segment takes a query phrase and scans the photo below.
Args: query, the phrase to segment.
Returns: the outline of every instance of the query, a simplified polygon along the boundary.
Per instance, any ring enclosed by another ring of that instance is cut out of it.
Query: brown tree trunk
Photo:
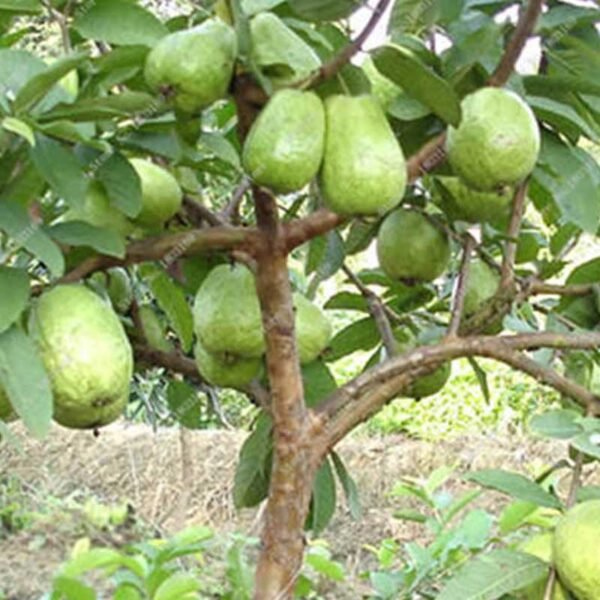
[[[258,224],[264,236],[264,245],[257,258],[257,289],[260,301],[267,346],[267,363],[271,392],[271,400],[274,434],[274,457],[269,494],[262,537],[262,548],[256,575],[255,600],[284,600],[292,597],[295,581],[302,564],[304,545],[303,530],[308,511],[315,468],[310,448],[308,432],[308,415],[304,400],[303,387],[294,331],[294,310],[287,266],[287,253],[284,236],[278,220],[275,201],[266,191],[257,189],[255,195]]]

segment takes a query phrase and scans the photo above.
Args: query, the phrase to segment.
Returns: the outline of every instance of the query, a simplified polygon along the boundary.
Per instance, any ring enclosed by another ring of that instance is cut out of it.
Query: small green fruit
[[[117,267],[109,269],[106,273],[107,275],[107,291],[112,304],[115,310],[124,315],[129,309],[133,300],[133,291],[130,278],[127,272],[124,268]]]
[[[160,40],[147,56],[144,75],[149,86],[156,90],[173,88],[175,107],[185,112],[193,113],[224,97],[226,94],[232,77],[237,50],[236,36],[233,28],[218,18],[212,18],[193,28],[169,34]]]
[[[301,294],[297,292],[293,294],[293,300],[295,311],[295,318],[298,349],[300,362],[306,364],[316,360],[325,349],[331,340],[332,332],[331,324],[321,309]]]
[[[199,341],[195,346],[195,359],[200,374],[207,382],[215,386],[240,389],[246,386],[252,381],[260,377],[262,372],[262,358],[244,358],[230,354],[218,355],[212,354],[207,351]]]
[[[86,222],[96,227],[109,229],[125,237],[133,233],[134,227],[124,214],[116,207],[112,206],[107,196],[99,184],[93,182],[89,187],[83,205],[78,208],[73,208],[69,210],[61,217],[60,221],[64,222],[78,220]]]
[[[403,93],[402,89],[389,79],[380,73],[376,67],[371,57],[367,57],[361,66],[364,72],[367,76],[371,84],[371,92],[384,111],[388,110],[396,98]]]
[[[167,338],[167,333],[164,327],[154,309],[149,304],[144,304],[139,307],[138,314],[141,324],[144,336],[150,347],[163,352],[169,352],[173,350],[173,347]]]
[[[244,168],[257,184],[268,187],[277,192],[286,193],[302,189],[316,176],[322,162],[325,131],[325,114],[323,105],[319,97],[313,93],[287,89],[278,92],[273,96],[252,127],[245,143],[243,155]]]
[[[176,214],[182,206],[182,191],[176,179],[165,169],[147,160],[136,158],[129,160],[141,180],[142,200],[141,212],[135,218],[135,223],[143,226],[154,227],[162,225]]]
[[[432,281],[441,275],[446,269],[450,259],[451,249],[449,240],[446,234],[429,221],[427,217],[412,210],[400,208],[387,215],[380,228],[377,239],[377,251],[379,263],[384,272],[392,279],[426,281]]]
[[[219,265],[210,272],[198,290],[193,309],[195,332],[206,350],[214,354],[229,354],[249,358],[260,358],[266,350],[259,303],[253,273],[244,265]]]
[[[132,349],[119,319],[109,306],[90,290],[81,285],[60,285],[40,296],[31,315],[30,334],[37,346],[51,382],[54,400],[54,420],[67,427],[78,428],[96,428],[116,420],[122,413],[128,400],[133,367]]]
[[[307,44],[280,19],[275,14],[268,12],[261,12],[250,21],[250,32],[252,44],[252,57],[254,62],[269,80],[275,89],[282,88],[305,78],[320,67],[321,63],[318,56],[312,48]]]
[[[515,93],[502,89],[490,87],[484,87],[465,97],[462,102],[462,119],[458,128],[449,127],[447,138],[447,149],[449,161],[457,174],[468,184],[478,190],[488,191],[519,183],[533,170],[540,150],[540,133],[534,114],[526,103]]]
[[[10,403],[7,395],[1,386],[0,388],[0,421],[9,422],[15,420],[17,417]]]
[[[353,97],[336,95],[327,98],[325,102],[327,125],[324,158],[321,180],[321,186],[325,203],[331,210],[344,215],[372,215],[383,214],[397,205],[401,200],[405,190],[407,177],[404,155],[381,108],[373,97],[368,95]]]
[[[530,554],[548,563],[552,563],[552,551],[553,533],[542,533],[534,536],[523,542],[517,549],[525,553]],[[546,577],[537,583],[532,584],[521,590],[520,597],[524,600],[544,600],[544,596],[546,584]],[[553,591],[552,600],[566,600],[568,596],[560,583],[556,580]]]
[[[511,188],[505,188],[500,191],[482,192],[473,189],[467,186],[458,177],[438,177],[438,180],[447,193],[438,194],[436,200],[447,215],[453,220],[459,220],[474,223],[489,223],[502,230],[506,228],[511,214],[512,198],[512,192]]]
[[[463,310],[465,316],[470,316],[478,311],[485,302],[494,296],[498,288],[500,278],[499,274],[483,261],[479,259],[476,259],[471,262],[469,270],[469,275],[465,291]]]
[[[575,596],[579,600],[600,600],[600,500],[592,500],[577,505],[569,510],[558,523],[555,532],[553,544],[553,555],[556,568],[561,581]]]

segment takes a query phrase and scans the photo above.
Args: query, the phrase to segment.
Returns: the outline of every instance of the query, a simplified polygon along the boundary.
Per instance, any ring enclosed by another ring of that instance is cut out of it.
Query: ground
[[[88,537],[94,544],[119,546],[130,541],[176,530],[190,524],[208,525],[221,532],[236,530],[255,536],[260,528],[260,515],[250,509],[237,514],[231,501],[231,488],[238,450],[245,436],[243,432],[213,430],[181,433],[176,429],[154,431],[143,425],[116,424],[102,430],[97,438],[90,433],[67,430],[56,426],[45,441],[32,440],[18,424],[14,429],[20,448],[7,445],[0,446],[0,599],[4,590],[7,600],[34,600],[47,590],[52,576],[78,539]],[[434,443],[407,439],[397,435],[375,438],[362,435],[346,440],[338,449],[361,489],[364,518],[353,522],[343,503],[332,523],[322,536],[329,541],[334,555],[355,579],[355,593],[359,588],[358,574],[370,558],[366,545],[376,545],[387,536],[402,542],[422,535],[422,527],[398,521],[391,516],[403,501],[388,495],[393,483],[403,476],[424,476],[437,466],[457,464],[458,473],[480,468],[499,467],[536,474],[565,453],[562,444],[517,436],[509,437],[497,435],[464,437]],[[95,527],[89,509],[90,497],[105,506],[129,505],[129,514],[123,526],[108,529]],[[11,486],[20,488],[21,499],[12,514],[6,508]],[[490,509],[506,501],[498,495],[486,494],[484,504]],[[182,469],[182,450],[194,468]],[[455,480],[450,487],[460,487],[465,485]]]

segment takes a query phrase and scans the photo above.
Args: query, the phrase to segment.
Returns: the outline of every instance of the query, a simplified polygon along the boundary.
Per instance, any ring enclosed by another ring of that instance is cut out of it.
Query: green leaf
[[[53,593],[51,599],[58,598],[61,600],[96,600],[97,596],[93,589],[76,579],[70,577],[58,576],[53,580]]]
[[[335,481],[329,460],[327,458],[319,468],[316,474],[313,486],[313,493],[311,503],[310,513],[307,520],[307,528],[312,530],[316,536],[323,531],[329,523],[335,511],[336,503],[336,492]]]
[[[577,490],[577,503],[584,502],[591,500],[600,500],[600,485],[588,485],[582,487]]]
[[[305,401],[308,407],[312,408],[316,406],[330,394],[337,389],[337,384],[331,372],[325,364],[321,360],[316,360],[302,367],[302,375],[304,390]]]
[[[39,172],[46,180],[55,193],[66,201],[72,207],[79,207],[83,205],[88,186],[88,181],[79,162],[71,150],[63,144],[38,133],[36,137],[36,146],[30,149],[30,155],[33,162]]]
[[[444,587],[436,600],[493,600],[501,598],[505,595],[540,580],[547,572],[547,564],[532,555],[506,550],[494,550],[470,561],[459,570]]]
[[[468,357],[468,361],[475,374],[484,397],[485,400],[488,404],[490,401],[490,393],[488,384],[487,379],[487,374],[486,372],[473,357]]]
[[[29,79],[25,85],[21,88],[14,101],[14,110],[18,113],[26,112],[32,109],[54,86],[59,81],[69,72],[76,68],[88,58],[88,51],[76,53],[56,61],[49,66],[44,71]]]
[[[289,4],[293,12],[304,19],[317,22],[328,21],[335,21],[345,18],[351,14],[363,4],[362,0],[289,0]]]
[[[222,134],[214,132],[206,132],[201,135],[198,143],[213,154],[219,159],[229,164],[235,168],[240,170],[240,158],[238,152],[232,143]]]
[[[184,598],[186,594],[199,591],[200,589],[200,583],[196,578],[189,574],[181,572],[176,572],[164,581],[160,585],[153,596],[154,600],[178,600]]]
[[[359,220],[352,221],[352,222],[348,231],[345,242],[345,252],[347,256],[366,250],[375,238],[380,224]]]
[[[68,561],[64,566],[61,572],[61,576],[72,577],[77,577],[93,570],[119,566],[122,562],[122,555],[118,551],[106,548],[94,548],[75,557]]]
[[[19,317],[27,305],[30,295],[30,286],[28,274],[26,270],[3,266],[0,265],[0,296],[2,299],[0,306],[0,333],[9,328]]]
[[[588,432],[582,433],[571,440],[570,445],[576,450],[583,453],[588,456],[600,460],[600,432],[593,432]]]
[[[73,26],[84,38],[98,40],[117,45],[145,45],[151,47],[169,32],[167,28],[150,12],[132,2],[125,2],[121,0],[96,0],[88,10],[82,11],[80,15],[76,17]]]
[[[31,146],[35,146],[35,137],[33,131],[28,124],[21,120],[13,117],[5,117],[2,121],[2,128],[18,135],[25,139]]]
[[[31,222],[26,210],[14,202],[2,201],[0,205],[0,229],[8,235],[18,247],[23,247],[47,266],[54,276],[59,277],[64,273],[64,258],[60,249],[40,228],[37,224]]]
[[[388,45],[373,51],[373,60],[378,70],[385,76],[398,85],[409,95],[431,109],[438,116],[446,122],[457,127],[461,118],[460,101],[449,84],[435,73],[431,69],[400,46]]]
[[[261,413],[256,423],[254,431],[247,437],[241,449],[235,475],[233,492],[234,504],[236,508],[251,507],[255,506],[267,497],[270,476],[272,444],[272,421],[265,413]]]
[[[315,552],[310,552],[306,555],[305,562],[313,568],[318,573],[329,580],[339,582],[344,581],[345,577],[344,567],[339,563],[330,559],[322,554]]]
[[[341,458],[333,449],[330,454],[335,470],[344,492],[349,510],[352,518],[358,520],[362,514],[362,508],[360,502],[359,490],[354,480],[347,470]]]
[[[393,512],[393,517],[396,519],[406,521],[421,523],[427,523],[428,517],[415,509],[401,509]]]
[[[35,14],[41,12],[42,8],[42,4],[37,0],[0,0],[0,10],[23,14]]]
[[[120,93],[102,97],[80,99],[73,103],[57,105],[50,111],[39,117],[40,122],[53,121],[63,119],[77,122],[82,121],[94,121],[116,117],[125,117],[129,118],[138,113],[148,114],[158,110],[159,104],[155,98],[148,93],[129,91],[125,91]]]
[[[326,352],[325,356],[328,361],[333,361],[359,350],[369,350],[375,347],[380,341],[380,336],[376,325],[374,321],[371,317],[367,317],[351,324],[336,334],[330,343],[329,348]]]
[[[167,402],[171,413],[179,423],[188,429],[199,429],[203,427],[204,423],[202,416],[202,403],[197,389],[183,381],[173,380],[169,382],[167,389]]]
[[[123,213],[132,218],[137,216],[141,210],[142,200],[141,181],[135,170],[129,161],[120,152],[116,152],[104,160],[96,172],[96,179],[101,182],[110,200],[111,204],[118,207]]]
[[[191,309],[183,289],[169,277],[164,270],[156,266],[147,264],[140,268],[140,274],[146,282],[158,304],[167,316],[170,324],[180,340],[183,349],[186,353],[191,349],[193,341],[193,319]]]
[[[14,326],[0,334],[0,383],[8,395],[11,405],[34,437],[43,438],[47,433],[50,426],[53,408],[53,402],[49,379],[34,344],[21,329]]]
[[[421,0],[401,0],[394,3],[388,26],[388,32],[393,35],[398,34],[414,34],[418,35],[429,28],[435,22],[438,10],[435,3],[431,2],[424,2]]]
[[[334,295],[325,304],[323,308],[333,310],[333,309],[342,310],[356,310],[364,312],[368,312],[368,306],[364,297],[360,294],[345,291],[341,291]]]
[[[86,246],[91,248],[102,254],[119,258],[124,258],[126,253],[126,247],[124,238],[113,230],[97,227],[82,221],[68,221],[70,222],[58,223],[46,229],[48,235],[60,243],[73,246]]]
[[[567,409],[563,410],[555,410],[546,412],[540,415],[537,415],[532,418],[529,425],[533,433],[544,437],[558,439],[569,439],[581,433],[582,428],[577,421],[580,416],[576,411]]]
[[[500,515],[499,522],[499,527],[502,534],[506,534],[519,528],[526,521],[528,517],[538,509],[537,504],[520,500],[516,500],[507,505]]]
[[[320,281],[324,281],[333,275],[340,269],[343,264],[345,257],[344,243],[339,233],[334,230],[323,236],[314,237],[309,244],[309,248],[306,269],[307,274],[316,272]]]
[[[562,507],[561,502],[554,496],[542,488],[541,486],[522,475],[498,469],[485,469],[468,474],[463,479],[474,482],[484,487],[493,489],[518,499],[534,503],[540,506],[559,509]]]

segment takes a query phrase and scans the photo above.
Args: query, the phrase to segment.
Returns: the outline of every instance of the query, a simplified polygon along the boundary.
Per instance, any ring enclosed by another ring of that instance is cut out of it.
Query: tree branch
[[[543,366],[519,351],[543,348],[559,348],[596,349],[600,343],[600,332],[574,333],[544,332],[501,337],[483,336],[463,338],[448,338],[436,345],[420,347],[384,362],[360,375],[332,394],[316,409],[316,416],[323,421],[325,429],[319,451],[324,451],[332,446],[357,425],[372,415],[416,378],[429,372],[433,366],[461,357],[480,356],[498,360],[533,376],[538,380],[571,397],[589,410],[591,414],[600,414],[600,398],[576,383]]]
[[[502,265],[500,287],[505,289],[514,285],[514,269],[518,240],[522,221],[524,214],[528,188],[528,178],[516,188],[514,193],[511,217],[507,233],[508,238],[505,245],[504,255]]]
[[[420,150],[410,157],[407,162],[408,184],[413,183],[423,175],[431,171],[445,161],[446,157],[445,145],[446,137],[446,132],[443,132],[423,145]]]
[[[354,40],[346,46],[331,60],[323,65],[316,71],[305,79],[298,82],[295,86],[304,89],[315,86],[335,76],[351,59],[356,54],[360,51],[363,45],[375,29],[378,23],[390,4],[392,0],[379,0],[378,4],[374,8],[371,16],[364,28]]]
[[[595,284],[578,284],[564,285],[548,283],[541,281],[531,281],[527,288],[527,295],[553,295],[579,297],[588,295],[593,292]]]
[[[160,351],[143,344],[135,343],[133,345],[135,357],[142,362],[150,365],[162,367],[172,372],[181,374],[193,381],[202,384],[206,383],[199,374],[197,366],[194,360],[186,356],[182,353],[176,350],[169,352]]]
[[[367,303],[369,310],[375,322],[384,346],[388,357],[394,356],[397,352],[396,349],[397,345],[384,303],[381,300],[375,293],[362,283],[358,277],[344,264],[341,268],[351,281],[359,290],[365,299]]]
[[[221,217],[227,222],[236,222],[238,217],[240,206],[246,193],[250,190],[252,185],[250,179],[245,176],[235,190],[230,201],[229,202],[220,213]]]
[[[183,204],[191,218],[191,222],[196,226],[200,225],[204,222],[214,227],[225,226],[226,222],[208,208],[201,202],[190,196],[186,195],[183,200]]]
[[[458,334],[459,329],[462,318],[466,291],[469,277],[471,255],[476,244],[475,240],[471,235],[467,235],[463,248],[463,253],[458,277],[454,297],[450,323],[447,334],[448,337],[452,337]]]
[[[320,209],[303,218],[291,221],[282,225],[287,253],[299,246],[310,239],[328,232],[344,222],[345,218],[327,209]]]
[[[544,2],[543,0],[529,0],[527,8],[520,16],[514,32],[508,44],[501,60],[494,72],[488,81],[488,85],[498,87],[503,86],[509,79],[529,37],[541,12]]]

